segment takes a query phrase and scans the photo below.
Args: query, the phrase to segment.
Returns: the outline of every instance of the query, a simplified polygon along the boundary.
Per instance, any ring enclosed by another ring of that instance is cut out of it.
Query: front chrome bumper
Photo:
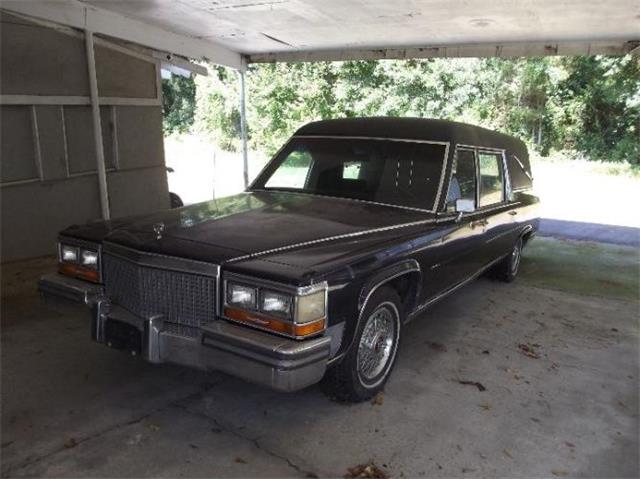
[[[230,323],[221,319],[201,328],[201,334],[197,337],[185,337],[164,331],[162,317],[142,318],[134,315],[120,306],[109,303],[101,287],[79,280],[71,279],[59,274],[43,276],[38,286],[43,294],[60,297],[90,306],[92,311],[91,336],[98,343],[109,344],[107,325],[111,320],[134,327],[141,335],[141,356],[150,363],[172,363],[207,370],[217,370],[281,391],[295,391],[316,383],[324,376],[330,354],[331,336],[327,335],[303,341],[291,340]]]
[[[87,305],[93,305],[104,293],[103,287],[83,280],[72,278],[57,273],[53,273],[42,276],[38,284],[39,291],[46,297],[60,298],[77,303],[83,303]]]

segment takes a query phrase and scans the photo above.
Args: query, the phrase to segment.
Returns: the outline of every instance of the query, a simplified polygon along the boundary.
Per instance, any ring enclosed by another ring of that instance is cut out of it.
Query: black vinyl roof
[[[515,188],[527,188],[531,186],[531,169],[526,145],[518,138],[474,125],[451,121],[438,119],[399,117],[359,117],[324,120],[309,123],[301,127],[296,131],[295,135],[318,136],[340,136],[373,137],[395,139],[426,140],[442,142],[448,142],[453,146],[462,145],[493,148],[505,150]],[[449,151],[453,154],[453,148]]]
[[[527,149],[523,142],[511,136],[480,127],[463,123],[437,119],[398,117],[359,117],[324,120],[308,123],[297,130],[296,135],[364,136],[369,137],[396,138],[419,140],[429,140],[514,150]]]

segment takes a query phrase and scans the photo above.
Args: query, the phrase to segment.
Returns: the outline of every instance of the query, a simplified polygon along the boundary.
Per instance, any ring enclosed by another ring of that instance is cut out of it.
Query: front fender
[[[356,315],[355,321],[348,321],[346,322],[344,335],[340,349],[337,354],[331,361],[331,363],[340,360],[352,345],[354,336],[362,319],[362,315],[368,301],[376,290],[387,283],[405,275],[417,275],[418,279],[417,284],[409,293],[413,297],[408,300],[408,304],[415,303],[422,288],[422,275],[420,267],[417,261],[413,259],[406,259],[404,260],[384,267],[376,271],[365,280],[359,290],[357,302]]]

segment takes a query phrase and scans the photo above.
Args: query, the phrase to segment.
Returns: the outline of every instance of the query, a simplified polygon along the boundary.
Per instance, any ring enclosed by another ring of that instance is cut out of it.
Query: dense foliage
[[[164,130],[166,134],[177,133],[184,133],[194,124],[195,110],[196,87],[193,78],[176,75],[172,75],[171,78],[162,80],[163,105],[164,123]]]
[[[272,154],[298,126],[311,120],[346,116],[380,115],[433,117],[464,121],[496,129],[519,136],[543,154],[561,149],[594,159],[623,161],[638,164],[640,155],[640,65],[637,57],[554,57],[519,59],[435,59],[396,61],[365,61],[252,65],[248,73],[248,124],[251,147]],[[227,149],[238,149],[239,143],[238,78],[233,70],[215,67],[209,77],[197,77],[197,104],[194,129],[212,135],[218,144]]]

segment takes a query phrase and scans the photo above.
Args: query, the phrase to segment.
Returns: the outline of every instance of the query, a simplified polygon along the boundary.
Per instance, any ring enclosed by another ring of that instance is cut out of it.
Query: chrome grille
[[[175,271],[143,265],[106,253],[103,257],[103,273],[106,292],[112,301],[139,316],[145,318],[162,315],[172,333],[187,336],[195,336],[199,327],[215,320],[216,304],[216,278],[211,276]]]

